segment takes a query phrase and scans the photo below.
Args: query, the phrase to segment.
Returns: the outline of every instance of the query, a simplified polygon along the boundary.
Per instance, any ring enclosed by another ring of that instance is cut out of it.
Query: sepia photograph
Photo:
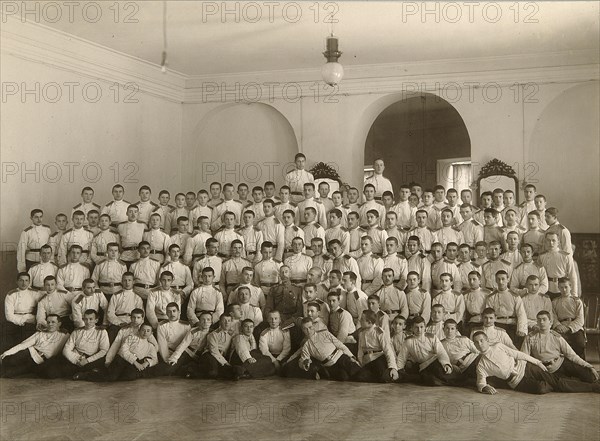
[[[0,440],[13,441],[209,441],[596,440],[600,439],[600,8],[598,1],[384,1],[0,0]]]

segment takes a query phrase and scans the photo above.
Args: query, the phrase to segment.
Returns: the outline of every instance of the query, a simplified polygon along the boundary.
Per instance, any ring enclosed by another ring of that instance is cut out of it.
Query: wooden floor
[[[163,378],[127,383],[97,384],[60,380],[53,381],[30,379],[0,380],[1,417],[0,440],[202,440],[418,440],[422,439],[437,440],[595,440],[600,439],[600,394],[552,394],[536,396],[504,391],[495,396],[485,396],[470,390],[444,387],[428,388],[409,385],[378,385],[274,378],[263,380],[244,380],[237,382],[208,381]]]

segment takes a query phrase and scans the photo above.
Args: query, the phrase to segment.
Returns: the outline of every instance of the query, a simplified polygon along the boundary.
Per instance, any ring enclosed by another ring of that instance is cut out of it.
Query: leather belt
[[[230,257],[226,254],[222,253],[218,252],[220,253],[217,253],[217,256],[225,258],[226,258]]]
[[[548,277],[548,281],[551,282],[555,282],[555,283],[559,281],[559,278],[554,278]]]
[[[367,280],[363,279],[362,282],[363,283],[372,283],[373,281],[373,279],[369,280]]]
[[[368,355],[382,353],[384,352],[381,350],[368,350],[363,352],[366,354],[370,354]]]
[[[306,283],[307,279],[291,279],[289,280],[293,283]]]
[[[468,351],[465,355],[460,358],[460,360],[465,360],[471,353],[469,352]]]
[[[41,250],[41,248],[37,248],[33,249],[27,249],[26,252],[40,252]]]
[[[97,252],[96,255],[99,256],[105,256],[106,254],[106,252]]]
[[[260,286],[271,287],[277,285],[277,283],[262,283],[261,281]]]
[[[501,316],[499,317],[495,318],[497,319],[516,319],[516,317],[514,316]]]
[[[101,287],[109,287],[122,286],[122,283],[118,282],[98,282],[98,286]]]
[[[152,250],[151,249],[150,254],[160,254],[164,256],[165,255],[164,251],[160,250]]]
[[[180,290],[184,288],[185,288],[186,285],[171,285],[171,289],[172,288]]]
[[[134,287],[138,287],[146,289],[154,288],[158,285],[152,284],[146,284],[138,283],[134,283]]]
[[[123,247],[122,250],[125,251],[132,251],[137,250],[138,247],[136,246],[132,246],[134,247]]]
[[[78,291],[82,289],[81,287],[64,287],[66,290],[70,292],[74,291]]]
[[[322,361],[323,364],[325,364],[331,361],[336,354],[338,353],[338,349],[336,348],[331,354]]]
[[[299,196],[297,195],[302,196],[303,196],[303,192],[292,191],[291,194],[294,195]]]
[[[128,316],[131,314],[129,313],[116,313],[115,315],[120,317],[121,316]]]
[[[549,366],[553,364],[561,358],[560,356],[551,360],[543,361],[542,362],[543,365],[545,366]]]

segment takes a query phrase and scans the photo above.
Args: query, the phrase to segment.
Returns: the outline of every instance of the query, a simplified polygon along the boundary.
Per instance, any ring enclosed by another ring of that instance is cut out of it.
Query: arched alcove
[[[291,166],[294,156],[298,151],[297,140],[292,127],[288,121],[278,110],[266,104],[258,103],[243,104],[235,103],[219,106],[208,113],[200,122],[195,130],[194,173],[195,188],[207,188],[211,181],[230,182],[236,185],[241,182],[245,182],[251,187],[255,185],[263,185],[265,181],[273,180],[278,187],[283,184],[285,173]]]
[[[538,187],[538,191],[546,196],[549,205],[559,209],[559,218],[572,232],[589,233],[600,233],[600,134],[598,129],[600,93],[600,86],[596,81],[572,87],[562,92],[546,106],[538,118],[531,135],[525,170],[525,181],[533,183]]]
[[[462,117],[452,105],[437,95],[423,93],[399,97],[390,103],[390,96],[383,99],[387,106],[380,111],[372,123],[367,135],[364,147],[364,161],[365,167],[371,166],[376,158],[384,158],[386,165],[385,176],[389,178],[396,192],[401,183],[418,182],[424,187],[431,187],[439,183],[447,187],[453,186],[452,170],[448,168],[453,160],[462,159],[470,161],[471,153],[471,144],[469,134]],[[461,180],[470,184],[470,176]]]

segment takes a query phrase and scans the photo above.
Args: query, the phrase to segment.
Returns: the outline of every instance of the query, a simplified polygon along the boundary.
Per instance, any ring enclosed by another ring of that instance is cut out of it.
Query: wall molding
[[[8,17],[3,24],[0,35],[2,54],[16,57],[111,83],[135,83],[141,92],[173,102],[189,104],[227,102],[272,102],[276,100],[297,101],[301,98],[324,102],[343,96],[423,91],[434,93],[440,90],[475,88],[487,85],[506,87],[516,84],[576,83],[600,80],[600,61],[597,53],[586,50],[503,56],[494,56],[472,59],[456,59],[370,65],[346,66],[346,77],[336,90],[325,85],[320,78],[320,65],[314,68],[263,72],[248,72],[222,75],[190,76],[170,69],[163,75],[158,65],[49,27]]]

